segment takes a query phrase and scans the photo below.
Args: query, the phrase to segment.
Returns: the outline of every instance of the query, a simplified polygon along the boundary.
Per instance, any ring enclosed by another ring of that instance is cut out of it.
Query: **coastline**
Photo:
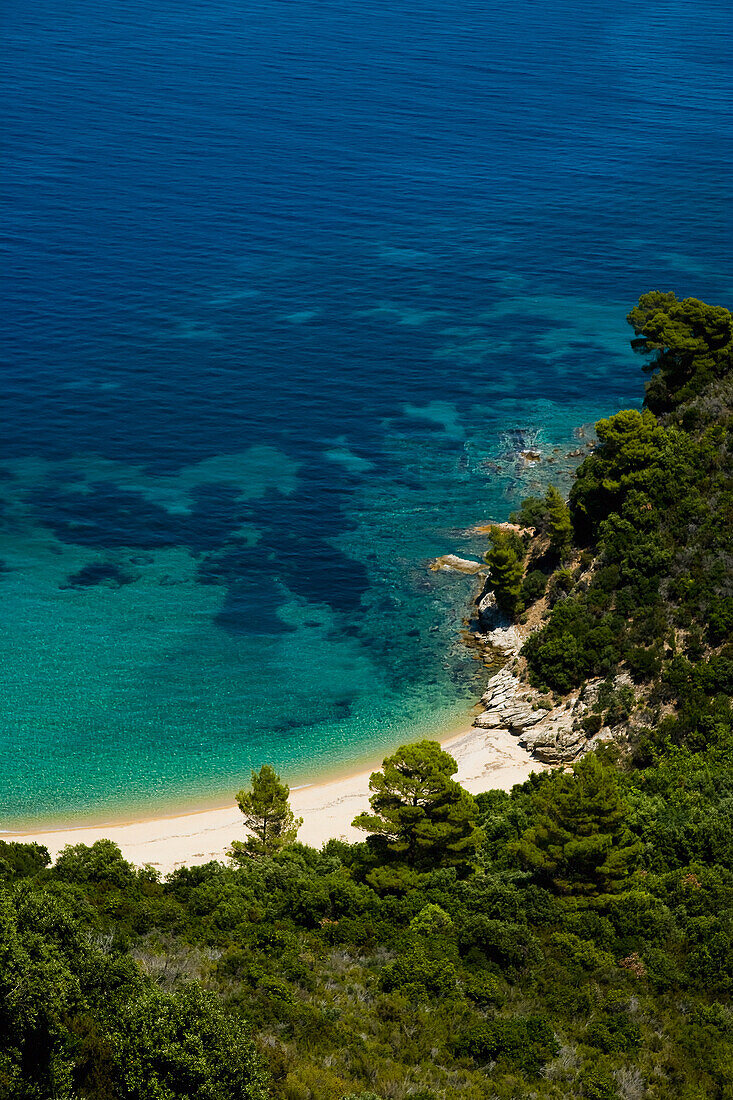
[[[185,813],[128,822],[3,832],[2,840],[45,844],[53,859],[66,844],[91,844],[106,837],[118,844],[125,858],[139,866],[149,864],[164,874],[184,865],[194,865],[225,858],[226,850],[233,840],[243,838],[242,817],[232,797],[231,805],[189,811]],[[439,738],[442,746],[454,756],[458,765],[457,780],[472,793],[493,789],[507,790],[526,779],[530,773],[545,767],[518,744],[517,737],[503,729],[485,730],[470,724],[471,718],[467,715],[464,727]],[[350,826],[353,818],[368,807],[370,774],[382,764],[378,761],[368,769],[290,789],[293,812],[304,819],[297,838],[318,848],[329,839],[357,840],[364,835]]]
[[[473,704],[464,702],[449,713],[427,723],[416,722],[409,731],[391,731],[381,738],[371,738],[370,745],[356,744],[340,759],[312,760],[310,766],[302,763],[290,770],[263,756],[250,766],[232,772],[227,781],[218,780],[216,785],[206,785],[187,794],[178,791],[160,794],[154,801],[125,799],[94,810],[60,810],[18,819],[0,819],[0,839],[11,840],[21,836],[87,829],[110,828],[153,820],[171,819],[231,807],[234,792],[247,783],[251,768],[263,764],[272,762],[292,791],[326,784],[379,768],[384,757],[402,744],[423,739],[436,740],[443,744],[464,732],[480,708],[480,702],[477,698]]]

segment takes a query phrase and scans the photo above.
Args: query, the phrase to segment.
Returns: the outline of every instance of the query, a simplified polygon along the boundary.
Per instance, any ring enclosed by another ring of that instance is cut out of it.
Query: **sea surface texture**
[[[479,556],[486,544],[468,528],[506,515],[522,496],[568,478],[587,440],[574,429],[640,400],[642,376],[623,317],[642,291],[657,287],[731,306],[732,57],[729,3],[498,0],[494,3],[378,0],[35,1],[6,0],[2,21],[4,326],[1,448],[0,824],[131,815],[225,799],[260,763],[271,761],[294,783],[374,756],[400,741],[441,732],[465,717],[486,676],[459,638],[476,582],[427,570],[429,558],[449,551]],[[539,465],[521,459],[527,449],[543,453]]]

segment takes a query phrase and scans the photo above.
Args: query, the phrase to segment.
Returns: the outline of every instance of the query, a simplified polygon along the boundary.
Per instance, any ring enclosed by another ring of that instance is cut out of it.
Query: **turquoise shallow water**
[[[455,5],[280,3],[113,5],[38,3],[30,14],[12,2],[4,18],[10,60],[1,79],[6,111],[5,235],[4,430],[0,453],[2,636],[0,640],[0,804],[3,824],[123,815],[220,800],[265,760],[296,782],[347,766],[412,737],[439,733],[463,720],[485,676],[458,634],[474,593],[469,579],[430,573],[427,560],[444,552],[482,553],[482,541],[466,533],[553,479],[565,485],[583,442],[574,429],[640,399],[641,377],[623,317],[641,291],[657,286],[729,303],[731,43],[726,6],[706,1],[703,6],[555,3],[537,20],[537,4]],[[526,467],[518,453],[529,446],[542,450],[543,464]]]
[[[8,529],[3,579],[7,627],[2,640],[2,691],[8,717],[5,728],[23,765],[4,774],[8,825],[41,819],[135,814],[223,799],[235,780],[263,760],[273,760],[294,783],[342,768],[416,736],[439,736],[463,721],[483,688],[486,674],[459,639],[475,590],[474,579],[430,572],[429,558],[449,550],[481,555],[486,543],[465,528],[505,512],[512,498],[566,474],[576,460],[566,453],[583,445],[556,410],[546,406],[535,430],[495,434],[493,450],[481,438],[482,413],[477,409],[474,436],[461,422],[453,406],[424,405],[413,429],[388,441],[391,481],[360,468],[341,534],[332,539],[362,585],[356,607],[335,607],[292,590],[278,573],[277,546],[262,548],[263,530],[245,521],[204,552],[182,545],[99,547],[93,518],[74,516],[60,539],[38,517],[37,501],[52,480],[55,497],[81,503],[109,492],[157,502],[176,521],[207,523],[196,509],[198,484],[226,487],[228,500],[269,498],[271,508],[286,507],[298,484],[297,466],[275,448],[255,447],[160,476],[87,454],[49,463],[33,458],[7,462],[4,486]],[[221,559],[245,548],[244,582],[235,607],[228,606],[230,586],[221,580]],[[343,469],[358,466],[355,453],[336,439],[326,460]],[[537,445],[554,461],[544,469],[524,464],[517,449]],[[419,424],[437,416],[446,421],[429,447]],[[348,566],[337,583],[350,587]],[[587,421],[592,406],[575,407]]]

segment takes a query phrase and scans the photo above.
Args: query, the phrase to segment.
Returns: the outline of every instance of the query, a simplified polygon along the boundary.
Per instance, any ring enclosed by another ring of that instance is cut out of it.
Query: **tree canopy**
[[[253,835],[244,842],[233,842],[231,853],[234,858],[242,858],[248,856],[271,856],[278,850],[296,839],[298,829],[303,820],[295,818],[289,804],[289,787],[280,781],[280,777],[271,765],[263,765],[259,772],[251,772],[251,788],[240,790],[236,796],[236,801],[245,819],[245,826]]]
[[[495,596],[498,608],[506,615],[513,619],[521,606],[521,592],[524,569],[521,541],[511,532],[506,531],[497,526],[493,526],[488,533],[491,545],[485,556],[489,569],[489,580]]]
[[[548,525],[550,537],[550,549],[562,562],[570,551],[573,539],[573,530],[570,511],[563,497],[555,486],[549,485],[545,497],[545,506],[548,519]]]
[[[524,648],[532,682],[564,693],[590,677],[613,675],[624,665],[637,683],[649,683],[664,673],[665,663],[674,659],[680,646],[692,655],[728,642],[731,635],[730,559],[733,554],[730,369],[732,363],[726,335],[729,315],[690,299],[676,305],[673,296],[655,293],[643,296],[630,318],[651,335],[664,309],[679,323],[695,327],[689,349],[678,333],[671,358],[661,346],[655,348],[672,414],[656,415],[651,407],[622,411],[597,423],[598,445],[578,469],[569,497],[577,566],[569,575],[563,601],[553,606],[543,628],[529,638]],[[687,381],[704,361],[705,385],[689,387]],[[580,548],[593,560],[593,571],[581,579]]]
[[[159,990],[129,956],[114,950],[103,952],[93,945],[69,895],[29,891],[24,882],[0,893],[0,1096],[4,1100],[105,1100],[111,1096],[134,1100],[267,1100],[267,1077],[245,1024],[224,1012],[220,1000],[193,981],[172,993]],[[107,892],[121,888],[118,878],[101,873]]]
[[[354,818],[354,826],[369,833],[371,846],[381,865],[389,867],[388,871],[371,875],[373,882],[413,881],[415,874],[443,866],[455,867],[462,875],[471,871],[482,835],[477,823],[478,809],[472,796],[451,777],[458,771],[455,759],[440,748],[439,742],[424,740],[401,748],[383,761],[383,770],[373,773],[370,779],[372,813],[363,813]]]
[[[652,291],[643,295],[627,317],[637,336],[632,343],[636,350],[651,358],[647,366],[648,371],[658,371],[647,387],[647,404],[656,413],[666,412],[702,392],[706,386],[728,373],[733,363],[733,316],[725,307],[709,305],[695,298],[679,300],[673,292]]]
[[[630,809],[620,792],[617,775],[612,768],[604,767],[594,755],[587,755],[577,763],[570,774],[556,772],[541,785],[534,796],[534,824],[524,832],[514,849],[519,860],[563,894],[600,895],[614,892],[623,887],[640,856],[641,846],[628,829]]]

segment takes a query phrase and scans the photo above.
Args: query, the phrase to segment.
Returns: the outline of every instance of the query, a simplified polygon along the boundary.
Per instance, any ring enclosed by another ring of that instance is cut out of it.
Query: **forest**
[[[656,291],[643,295],[628,317],[648,377],[643,410],[623,410],[597,424],[597,445],[579,467],[567,503],[556,490],[524,502],[514,517],[523,535],[494,530],[486,556],[498,605],[508,618],[540,620],[522,650],[526,681],[555,702],[593,679],[602,681],[586,719],[589,733],[608,728],[614,735],[568,767],[539,771],[520,787],[472,796],[455,781],[455,762],[435,741],[399,747],[372,778],[371,812],[356,818],[363,842],[330,841],[319,851],[299,843],[285,785],[265,766],[236,797],[249,831],[221,860],[161,875],[129,864],[110,840],[66,848],[55,861],[39,846],[0,842],[0,1100],[501,1100],[539,1098],[733,1100],[733,620],[731,435],[733,318],[726,309]]]

